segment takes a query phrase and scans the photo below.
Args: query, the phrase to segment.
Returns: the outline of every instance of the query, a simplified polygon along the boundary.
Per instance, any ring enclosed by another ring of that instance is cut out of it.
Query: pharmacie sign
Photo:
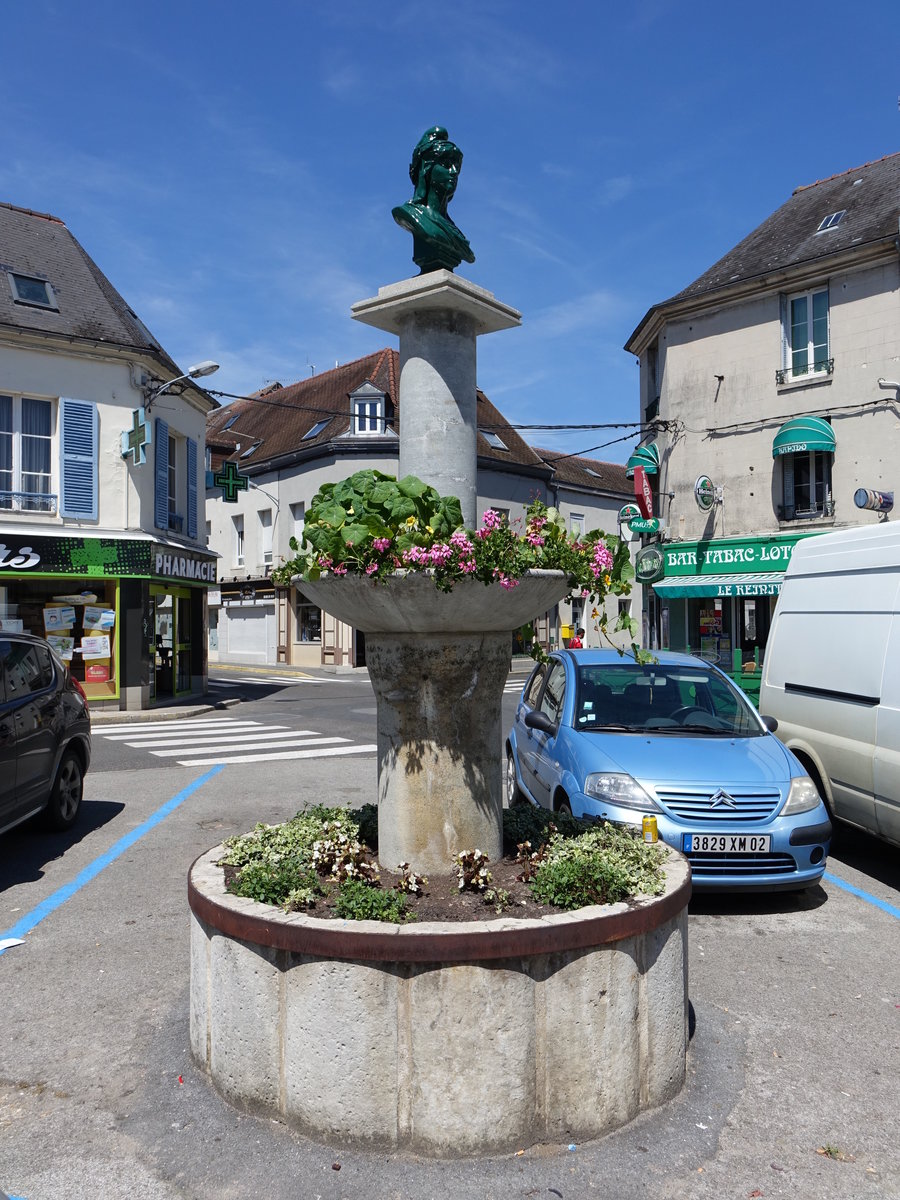
[[[781,538],[743,539],[718,539],[713,541],[692,543],[670,543],[663,548],[665,578],[681,575],[750,573],[755,572],[784,572],[789,564],[794,547],[805,535],[791,535]]]
[[[215,583],[217,578],[216,569],[216,559],[191,554],[183,550],[173,551],[172,547],[155,546],[152,558],[152,574],[157,577],[197,581],[205,583]]]

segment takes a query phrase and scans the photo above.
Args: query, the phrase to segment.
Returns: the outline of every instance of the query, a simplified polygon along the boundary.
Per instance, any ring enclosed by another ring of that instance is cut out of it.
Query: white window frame
[[[305,522],[305,518],[306,506],[304,500],[290,503],[290,508],[293,525],[292,535],[296,540],[298,545],[302,545]]]
[[[385,431],[384,396],[353,397],[353,436],[367,437],[383,435]]]
[[[271,565],[273,561],[273,531],[274,527],[273,510],[269,509],[258,510],[258,515],[260,539],[261,559],[263,565]]]
[[[232,521],[234,536],[233,542],[234,560],[234,566],[243,566],[245,561],[244,536],[244,518],[242,514],[238,514],[232,517]]]
[[[830,321],[830,299],[828,286],[824,285],[801,292],[792,293],[785,296],[782,333],[783,355],[782,365],[785,382],[822,378],[832,372]],[[813,311],[816,299],[823,296],[825,301],[825,334],[824,353],[816,348]],[[806,344],[794,346],[793,306],[800,301],[806,301]],[[795,359],[806,356],[806,365],[795,366]]]
[[[582,537],[585,532],[585,514],[581,513],[571,512],[569,518],[570,531],[573,536]]]
[[[52,398],[10,392],[3,390],[0,395],[10,400],[11,429],[0,431],[0,439],[8,437],[10,441],[9,489],[3,488],[0,494],[0,511],[56,513],[58,502],[54,467],[57,456],[57,424],[58,402]],[[46,472],[29,472],[26,474],[46,482],[46,489],[39,491],[24,487],[23,438],[39,436],[46,441],[49,449],[49,466]],[[26,435],[23,430],[22,409],[24,401],[48,406],[50,435]],[[26,499],[26,494],[46,497],[46,502]],[[7,479],[0,479],[3,484]]]

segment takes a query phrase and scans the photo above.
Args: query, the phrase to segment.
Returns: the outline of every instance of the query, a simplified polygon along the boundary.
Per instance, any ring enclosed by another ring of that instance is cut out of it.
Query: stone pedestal
[[[400,440],[399,476],[415,475],[444,495],[454,495],[460,499],[464,524],[471,528],[477,524],[477,464],[476,336],[520,325],[520,313],[501,303],[488,291],[443,269],[380,288],[377,297],[359,302],[352,307],[353,318],[399,336],[400,370],[399,393]]]
[[[457,582],[450,593],[440,592],[429,575],[409,572],[378,583],[361,576],[327,577],[301,583],[309,599],[341,620],[365,632],[367,664],[377,699],[378,759],[379,860],[387,870],[407,861],[417,873],[450,873],[457,852],[478,848],[495,860],[502,851],[502,802],[501,699],[511,660],[511,632],[558,602],[567,590],[566,576],[559,571],[532,571],[510,590],[468,579]]]

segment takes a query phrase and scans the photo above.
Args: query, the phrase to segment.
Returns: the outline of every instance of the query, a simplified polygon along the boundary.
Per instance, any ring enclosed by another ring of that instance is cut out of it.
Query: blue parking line
[[[900,908],[894,906],[851,884],[828,872],[824,872],[823,879],[835,884],[848,892],[881,909],[896,918],[900,919]]]
[[[156,811],[144,822],[119,840],[107,851],[82,870],[73,880],[56,891],[4,933],[0,933],[0,941],[7,938],[21,938],[94,878],[101,871],[172,812],[208,781],[224,769],[224,764],[218,764],[185,788]],[[0,948],[0,956],[8,948]]]

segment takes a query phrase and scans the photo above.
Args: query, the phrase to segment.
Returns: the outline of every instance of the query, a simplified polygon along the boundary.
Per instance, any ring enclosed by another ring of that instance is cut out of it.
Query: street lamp
[[[189,368],[187,372],[166,382],[160,386],[150,391],[146,405],[147,413],[157,398],[175,384],[188,379],[193,379],[210,375],[219,369],[219,364],[211,360],[205,360]]]

